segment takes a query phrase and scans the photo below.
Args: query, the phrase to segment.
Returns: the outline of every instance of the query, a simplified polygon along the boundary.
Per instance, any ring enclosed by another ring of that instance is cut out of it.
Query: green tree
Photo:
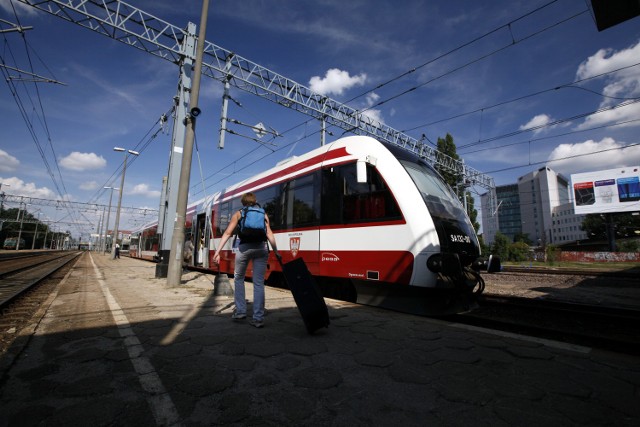
[[[529,245],[522,241],[518,241],[509,245],[509,260],[512,261],[519,262],[526,261],[529,257]]]
[[[448,132],[445,138],[438,137],[437,142],[437,151],[448,156],[456,160],[460,159],[457,153],[457,149],[452,136]],[[455,190],[458,183],[462,181],[462,177],[457,173],[450,170],[438,164],[437,163],[436,169],[441,175],[444,178],[445,182]]]
[[[491,250],[491,247],[485,243],[483,234],[479,234],[481,235],[478,235],[478,238],[482,254],[486,255],[490,254]]]
[[[465,192],[465,196],[467,200],[467,212],[469,216],[471,222],[477,234],[480,228],[480,224],[477,221],[478,213],[475,207],[475,200],[470,192]]]
[[[510,242],[508,237],[501,233],[497,232],[493,243],[491,247],[491,253],[498,256],[503,260],[507,260],[509,255],[509,250]]]
[[[615,213],[610,215],[613,223],[615,234],[615,238],[631,237],[636,235],[635,231],[640,231],[640,215],[633,215],[630,213]],[[588,214],[583,221],[581,227],[587,234],[589,239],[598,240],[605,240],[608,238],[607,229],[607,219],[604,215],[596,214]]]
[[[550,244],[546,246],[545,250],[546,260],[548,263],[553,265],[559,258],[561,251],[557,246]]]
[[[532,245],[532,242],[529,237],[528,233],[524,233],[520,232],[514,235],[514,243],[517,242],[523,242],[528,245]]]
[[[639,252],[640,250],[640,241],[636,240],[625,240],[618,243],[618,251],[621,252]]]
[[[454,190],[463,204],[466,198],[467,213],[477,234],[481,225],[477,221],[478,213],[475,207],[474,199],[470,192],[466,191],[466,187],[458,185],[464,183],[464,177],[457,173],[445,168],[438,164],[436,164],[436,169],[444,179],[447,184]],[[448,132],[444,138],[438,137],[437,142],[437,151],[455,160],[460,160],[453,137]],[[462,191],[462,195],[457,191]]]

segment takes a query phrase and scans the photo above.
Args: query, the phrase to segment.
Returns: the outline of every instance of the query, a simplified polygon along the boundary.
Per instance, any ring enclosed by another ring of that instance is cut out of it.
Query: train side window
[[[279,218],[280,205],[279,202],[279,193],[278,186],[272,186],[256,191],[255,194],[258,202],[268,216],[270,223],[272,229],[277,229],[280,223]]]
[[[322,207],[322,218],[323,224],[343,224],[376,221],[383,221],[401,218],[400,210],[393,196],[375,167],[367,164],[367,183],[357,183],[356,168],[356,163],[345,165],[329,168],[323,170]]]
[[[292,222],[296,227],[317,225],[319,222],[319,192],[315,189],[317,188],[318,174],[314,173],[303,177],[296,178],[293,184],[292,198],[293,202],[292,211]]]
[[[230,202],[226,202],[219,205],[219,212],[217,224],[216,229],[216,236],[218,237],[222,236],[228,225],[230,221],[231,216],[230,209]]]
[[[142,250],[149,251],[158,251],[159,239],[157,233],[157,227],[152,227],[152,228],[144,230],[141,235],[140,241],[140,245]]]

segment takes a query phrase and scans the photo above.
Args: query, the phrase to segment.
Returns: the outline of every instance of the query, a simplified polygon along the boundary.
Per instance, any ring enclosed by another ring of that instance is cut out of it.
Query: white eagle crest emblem
[[[293,257],[295,258],[300,248],[300,237],[291,237],[290,240],[290,250]]]

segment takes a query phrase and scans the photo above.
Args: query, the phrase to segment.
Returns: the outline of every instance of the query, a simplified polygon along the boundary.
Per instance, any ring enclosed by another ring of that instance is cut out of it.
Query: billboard
[[[575,174],[571,175],[575,214],[606,213],[640,211],[640,166],[622,168]]]

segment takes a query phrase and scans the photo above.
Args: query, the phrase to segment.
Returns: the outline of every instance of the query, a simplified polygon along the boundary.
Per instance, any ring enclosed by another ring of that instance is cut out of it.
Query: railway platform
[[[84,253],[28,327],[21,331],[9,351],[0,357],[0,426],[276,426],[573,426],[636,426],[640,415],[640,357],[598,351],[589,348],[470,327],[328,299],[331,326],[308,336],[289,291],[267,288],[265,327],[257,330],[246,322],[231,321],[232,297],[214,291],[214,277],[198,272],[185,273],[181,287],[168,287],[165,279],[155,279],[155,264],[124,257],[115,261],[101,254]],[[252,300],[251,284],[247,283],[247,297]]]

